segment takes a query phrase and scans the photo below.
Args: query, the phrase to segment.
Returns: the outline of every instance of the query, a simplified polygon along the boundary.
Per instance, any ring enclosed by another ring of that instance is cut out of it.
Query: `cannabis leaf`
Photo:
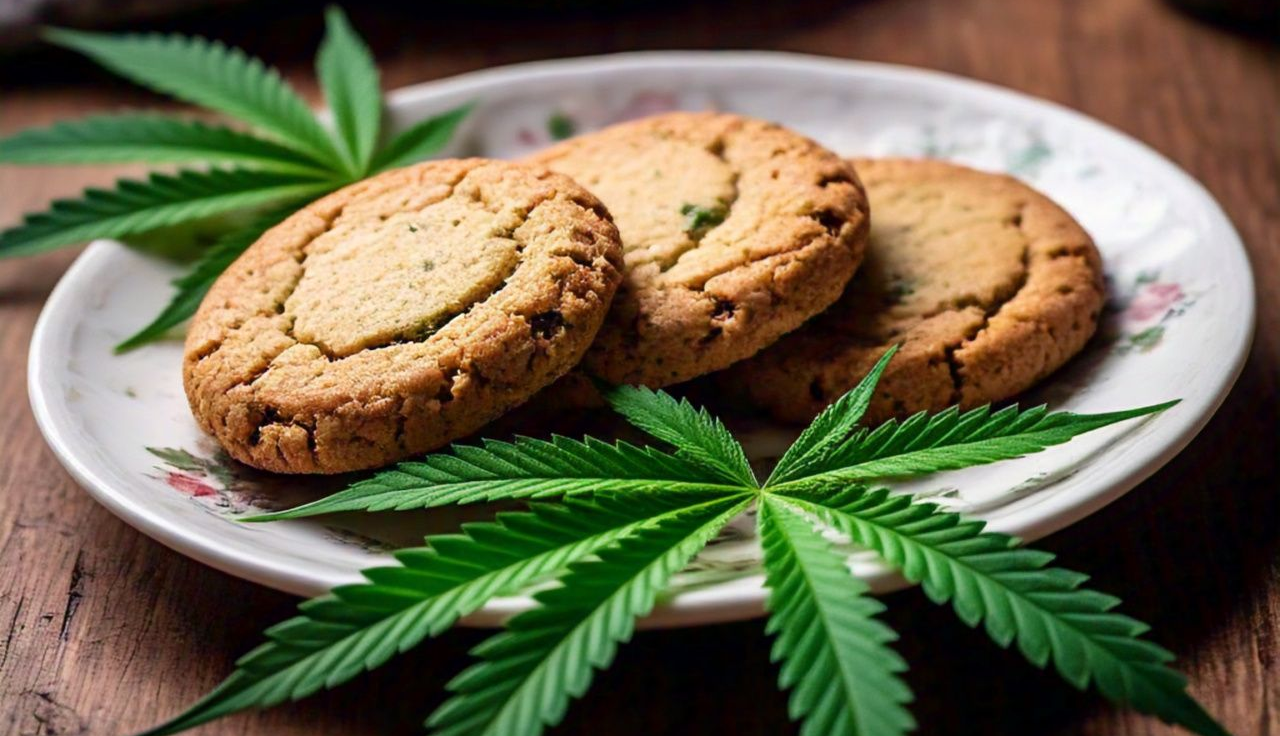
[[[23,224],[0,233],[0,255],[10,256],[31,254],[96,237],[121,237],[212,215],[284,201],[310,198],[330,190],[332,184],[280,173],[239,169],[229,170],[214,169],[206,172],[182,171],[175,175],[151,174],[146,181],[120,180],[112,190],[89,188],[79,200],[64,199],[55,201],[48,212],[28,215]]]
[[[45,38],[54,43],[83,53],[106,68],[152,90],[240,119],[286,146],[331,169],[342,162],[333,140],[301,98],[283,79],[278,72],[239,50],[198,37],[158,34],[131,34],[117,36],[60,29],[46,31]]]
[[[1185,680],[1167,666],[1173,655],[1142,637],[1148,627],[1114,611],[1117,599],[1082,587],[1085,576],[1052,566],[1050,555],[1018,547],[1014,538],[984,531],[982,522],[848,480],[878,473],[920,473],[1030,453],[1104,425],[1158,411],[1162,407],[1095,415],[1049,413],[1041,409],[941,413],[868,432],[856,426],[890,353],[862,386],[841,399],[796,440],[778,483],[757,484],[739,444],[716,418],[686,402],[649,389],[607,388],[605,396],[634,425],[676,449],[672,453],[645,446],[558,437],[465,445],[375,475],[326,500],[258,519],[290,518],[341,510],[403,509],[482,501],[561,497],[559,501],[532,503],[528,512],[499,514],[494,523],[465,525],[461,536],[431,537],[426,548],[398,553],[399,566],[365,571],[367,583],[337,588],[329,596],[301,605],[301,616],[267,631],[269,642],[242,659],[235,674],[187,713],[151,732],[168,734],[243,708],[271,705],[336,685],[441,631],[494,596],[549,584],[533,594],[535,605],[473,651],[480,660],[448,684],[454,695],[427,720],[437,735],[534,736],[562,719],[571,700],[584,694],[597,670],[607,666],[670,581],[732,518],[756,504],[775,660],[780,660],[779,686],[791,690],[790,710],[806,735],[897,736],[914,728],[901,660],[888,646],[896,635],[874,617],[881,609],[826,536],[842,533],[922,585],[930,600],[951,606],[967,625],[982,625],[1001,647],[1014,643],[1034,665],[1053,666],[1069,682],[1209,736],[1227,733],[1186,693]]]
[[[335,120],[344,159],[352,176],[359,176],[366,172],[381,129],[382,101],[379,88],[379,73],[369,50],[351,27],[344,14],[335,6],[326,11],[327,34],[320,48],[317,59],[317,72]]]
[[[871,430],[857,426],[874,396],[874,389],[897,348],[889,348],[863,380],[816,417],[780,459],[767,483],[776,488],[827,480],[860,481],[890,477],[904,477],[985,464],[1038,452],[1088,431],[1133,418],[1164,411],[1175,405],[1176,401],[1124,411],[1090,415],[1065,412],[1050,413],[1044,405],[1021,411],[1015,404],[992,413],[989,404],[962,413],[957,406],[932,415],[921,411],[901,423],[892,419]]]
[[[698,410],[684,399],[678,400],[663,392],[657,392],[645,387],[620,386],[605,390],[604,396],[611,406],[631,423],[649,434],[674,446],[676,455],[702,465],[718,473],[725,481],[746,486],[758,485],[743,448],[719,419],[714,417],[705,409]]]
[[[875,387],[888,364],[899,348],[895,345],[887,349],[868,374],[851,390],[839,398],[817,416],[801,433],[779,460],[768,480],[768,484],[779,484],[809,474],[815,467],[819,468],[829,452],[836,447],[855,430],[870,404]]]
[[[599,559],[575,563],[559,581],[561,586],[535,594],[539,606],[510,620],[505,631],[484,642],[473,651],[484,660],[463,672],[447,686],[457,695],[442,705],[427,722],[438,736],[472,734],[499,736],[530,736],[563,719],[570,698],[579,697],[587,690],[595,670],[607,667],[616,653],[617,644],[630,639],[636,618],[650,612],[660,591],[731,518],[746,508],[751,499],[744,494],[660,518],[654,525],[599,551]]]
[[[154,173],[144,180],[119,180],[111,190],[87,189],[78,199],[55,200],[47,211],[28,215],[23,223],[0,233],[0,258],[30,255],[95,238],[121,238],[132,244],[161,243],[168,252],[183,252],[196,232],[212,231],[214,244],[175,285],[177,292],[159,316],[116,349],[127,350],[156,339],[187,319],[217,276],[267,228],[304,203],[378,171],[415,162],[441,150],[472,106],[468,105],[430,118],[405,130],[379,151],[383,120],[378,72],[370,53],[337,7],[326,12],[326,33],[317,58],[317,73],[333,114],[334,131],[328,131],[278,72],[239,50],[206,39],[160,34],[109,35],[57,29],[45,33],[50,42],[85,54],[107,68],[153,90],[240,120],[250,131],[147,113],[99,115],[18,133],[0,141],[0,164],[71,164],[132,162],[199,165],[173,173]],[[220,217],[261,210],[258,217]]]
[[[581,441],[555,435],[550,441],[522,438],[512,443],[484,439],[481,446],[454,445],[452,454],[433,454],[417,462],[405,462],[328,497],[293,509],[250,517],[246,521],[268,521],[352,510],[372,511],[403,510],[492,501],[542,498],[600,491],[636,494],[741,491],[739,484],[726,484],[720,475],[696,463],[651,447],[639,447],[623,442],[610,444],[588,437]]]
[[[24,131],[0,141],[0,164],[81,164],[139,162],[160,164],[201,162],[241,165],[245,167],[324,178],[329,172],[314,161],[284,145],[225,127],[145,113],[95,115],[76,121],[58,122],[47,128]]]
[[[1086,415],[1063,412],[1050,413],[1043,404],[1024,411],[1013,405],[992,413],[987,405],[963,413],[955,406],[931,416],[922,412],[901,423],[891,419],[873,430],[859,429],[838,445],[830,449],[821,461],[808,467],[806,475],[778,486],[835,480],[847,482],[889,477],[903,477],[974,466],[1027,455],[1067,441],[1080,434],[1125,420],[1161,412],[1175,405],[1177,400],[1118,412]]]
[[[514,593],[623,538],[697,506],[724,504],[720,499],[650,496],[644,499],[623,499],[607,494],[565,500],[561,505],[532,504],[528,512],[499,513],[494,522],[463,525],[463,534],[427,537],[426,547],[402,550],[394,555],[399,565],[364,570],[368,582],[338,587],[329,595],[300,605],[300,615],[267,630],[268,641],[238,661],[236,673],[181,716],[146,733],[153,735],[175,733],[248,707],[274,705],[338,685],[447,630],[459,618],[473,612],[495,595]]]
[[[154,320],[116,347],[116,352],[123,352],[153,341],[194,315],[200,303],[219,275],[250,245],[264,232],[287,217],[299,203],[294,201],[260,214],[248,225],[224,234],[198,259],[189,272],[173,281],[176,292],[168,304]]]
[[[400,133],[384,146],[376,155],[371,165],[371,174],[394,168],[407,165],[437,153],[447,145],[461,123],[475,106],[471,104],[467,104],[439,115],[424,120]]]
[[[983,531],[984,524],[887,491],[837,485],[821,491],[811,489],[799,493],[794,501],[856,542],[872,550],[914,582],[922,583],[926,595],[937,604],[951,603],[959,618],[971,627],[982,623],[989,636],[1003,648],[1014,642],[1029,661],[1042,668],[1051,660],[1060,676],[1081,690],[1093,682],[1104,696],[1201,733],[1219,736],[1227,733],[1185,691],[1186,679],[1166,666],[1174,656],[1156,644],[1138,638],[1150,628],[1135,619],[1112,612],[1120,600],[1082,587],[1088,576],[1050,565],[1054,555],[1017,547],[1017,538]]]
[[[892,419],[871,430],[857,426],[869,405],[881,375],[898,349],[892,346],[859,384],[819,414],[782,456],[767,483],[776,488],[833,480],[854,481],[917,475],[979,465],[1030,454],[1067,441],[1080,434],[1124,420],[1161,412],[1175,405],[1175,401],[1125,411],[1082,416],[1066,412],[1050,413],[1044,405],[1021,411],[1015,404],[992,413],[989,404],[962,413],[956,406],[933,415],[921,411],[901,423]]]
[[[761,501],[759,523],[769,594],[767,607],[772,613],[765,631],[778,634],[773,651],[773,660],[783,660],[779,681],[782,688],[793,688],[790,709],[792,719],[804,718],[802,736],[825,736],[829,734],[892,735],[913,730],[915,721],[902,705],[911,700],[910,689],[896,676],[908,666],[887,644],[897,638],[893,631],[872,617],[885,607],[866,595],[867,585],[850,576],[847,566],[809,521],[792,505],[775,496],[767,496]]]
[[[673,492],[727,488],[759,490],[739,444],[716,418],[663,392],[628,387],[607,390],[604,397],[634,426],[678,448],[674,455],[649,447],[639,448],[622,441],[612,445],[590,437],[580,441],[558,436],[549,441],[521,438],[515,444],[483,439],[481,447],[454,445],[452,454],[431,455],[421,461],[403,463],[326,498],[288,510],[250,517],[248,521],[272,521],[346,511],[400,511],[452,504],[535,498],[591,491],[598,488],[634,492]],[[991,415],[986,406],[961,415],[951,408],[930,418],[920,414],[901,426],[891,420],[870,434],[859,428],[844,438],[852,423],[819,418],[825,425],[827,452],[835,457],[847,456],[851,466],[833,466],[828,461],[799,463],[788,481],[767,483],[763,490],[782,492],[835,482],[910,475],[981,464],[1035,453],[1087,431],[1128,419],[1161,411],[1172,403],[1126,411],[1092,415],[1046,412],[1042,406],[1020,413],[1016,405]],[[856,409],[858,402],[838,401]]]

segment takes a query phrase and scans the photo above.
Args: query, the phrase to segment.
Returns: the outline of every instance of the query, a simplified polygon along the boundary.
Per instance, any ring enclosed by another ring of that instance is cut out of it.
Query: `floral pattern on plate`
[[[1196,297],[1187,293],[1179,283],[1160,280],[1159,271],[1144,271],[1139,273],[1125,289],[1118,290],[1112,285],[1108,311],[1119,316],[1107,322],[1101,339],[1112,343],[1116,352],[1123,355],[1132,352],[1149,353],[1161,344],[1171,321],[1184,315],[1196,302]]]

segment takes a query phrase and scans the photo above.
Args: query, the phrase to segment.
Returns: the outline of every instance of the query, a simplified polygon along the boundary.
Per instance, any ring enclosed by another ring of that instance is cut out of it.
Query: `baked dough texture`
[[[887,367],[865,419],[871,423],[955,404],[968,408],[1013,397],[1050,374],[1081,349],[1094,332],[1106,297],[1100,256],[1088,234],[1060,206],[1016,179],[937,161],[894,159],[860,159],[852,161],[866,186],[872,209],[872,229],[864,264],[837,304],[757,356],[724,372],[724,385],[784,421],[805,422],[857,383],[891,344],[902,346]]]
[[[670,113],[623,124],[569,140],[534,155],[529,161],[569,175],[604,200],[621,232],[626,274],[605,326],[583,361],[585,370],[609,382],[665,386],[717,370],[756,353],[831,304],[839,296],[861,260],[868,229],[867,201],[852,166],[809,139],[776,125],[735,115],[711,113]]]
[[[193,320],[185,345],[184,385],[195,418],[236,459],[261,469],[286,473],[334,473],[375,467],[434,449],[466,435],[538,391],[574,366],[594,339],[622,276],[619,234],[599,200],[568,178],[539,168],[479,159],[430,162],[386,173],[334,192],[301,210],[264,234],[214,284]]]

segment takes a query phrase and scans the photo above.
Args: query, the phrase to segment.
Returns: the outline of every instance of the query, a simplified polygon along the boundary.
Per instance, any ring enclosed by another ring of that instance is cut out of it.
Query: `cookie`
[[[1043,379],[1079,351],[1094,332],[1106,297],[1099,254],[1088,234],[1060,206],[1016,179],[936,161],[886,159],[854,161],[872,203],[872,230],[864,263],[842,298],[826,312],[760,354],[723,374],[728,387],[784,421],[806,421],[859,382],[890,345],[902,346],[887,367],[867,414],[869,423],[957,404],[966,408],[1009,398]]]
[[[860,183],[848,163],[804,137],[773,124],[733,115],[706,113],[670,113],[623,124],[569,140],[533,156],[529,161],[569,175],[604,200],[622,236],[626,274],[604,328],[584,359],[584,369],[608,382],[664,386],[717,370],[756,353],[836,300],[860,261],[868,226],[867,205]]]
[[[437,448],[470,432],[536,392],[576,365],[595,336],[622,276],[619,235],[599,200],[565,176],[509,163],[473,159],[431,162],[382,174],[323,197],[267,232],[218,278],[195,316],[185,345],[184,384],[194,417],[235,459],[265,470],[288,473],[334,473],[375,467]]]

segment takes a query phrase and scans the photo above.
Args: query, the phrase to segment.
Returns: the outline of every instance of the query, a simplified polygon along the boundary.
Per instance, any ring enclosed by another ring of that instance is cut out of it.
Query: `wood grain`
[[[1153,624],[1159,640],[1178,653],[1195,695],[1237,735],[1280,734],[1280,475],[1277,385],[1280,380],[1280,50],[1267,42],[1202,25],[1152,0],[876,0],[848,3],[806,1],[786,4],[716,2],[547,18],[532,13],[452,10],[427,13],[417,4],[362,4],[354,19],[372,40],[390,87],[506,62],[640,48],[771,48],[924,66],[1002,84],[1071,106],[1144,140],[1198,177],[1225,207],[1250,246],[1260,293],[1258,337],[1240,384],[1201,436],[1166,468],[1113,506],[1043,543],[1073,567],[1096,572],[1099,587],[1123,595],[1128,612]],[[78,489],[45,448],[26,405],[25,352],[39,307],[73,252],[0,263],[0,615],[0,734],[120,734],[157,722],[211,688],[254,641],[262,625],[288,615],[294,600],[190,562],[125,526]],[[791,733],[758,621],[688,630],[639,634],[558,731],[566,734]],[[1169,734],[1174,729],[1068,689],[906,591],[890,597],[889,621],[900,633],[924,734]],[[329,697],[206,726],[202,734],[414,733],[480,634],[459,630]],[[7,61],[0,93],[0,131],[98,111],[156,102],[64,56],[37,55],[21,66]],[[270,20],[234,12],[177,21],[172,26],[228,39],[283,66],[289,77],[313,94],[309,57],[318,36],[318,11],[307,3],[287,3]],[[107,183],[115,172],[99,169],[0,169],[0,225],[88,183]]]

